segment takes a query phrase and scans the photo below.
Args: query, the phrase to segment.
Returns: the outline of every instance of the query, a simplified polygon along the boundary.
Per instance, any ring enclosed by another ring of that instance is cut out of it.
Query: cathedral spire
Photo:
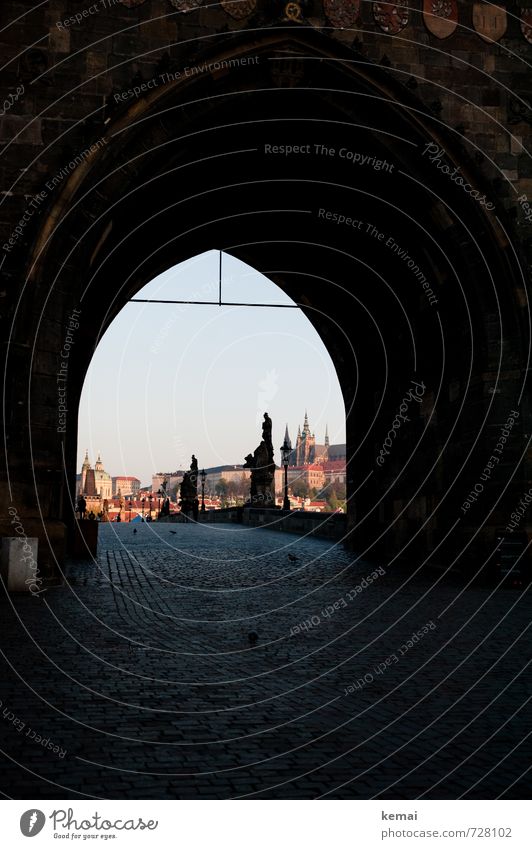
[[[303,433],[308,434],[310,434],[310,429],[309,425],[308,418],[307,410],[305,410],[305,415],[304,422]]]
[[[283,466],[284,464],[293,465],[294,463],[294,455],[288,429],[288,424],[286,424],[283,446],[282,444],[281,449],[281,459]]]
[[[325,438],[325,446],[328,448],[330,444],[329,440],[328,429],[328,425],[326,425]]]

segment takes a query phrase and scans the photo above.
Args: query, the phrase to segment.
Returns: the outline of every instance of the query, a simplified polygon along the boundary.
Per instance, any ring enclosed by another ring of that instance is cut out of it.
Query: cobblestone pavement
[[[330,542],[229,525],[146,525],[137,527],[101,525],[98,563],[70,564],[63,587],[48,590],[39,597],[2,596],[2,668],[0,727],[4,760],[0,789],[13,798],[319,798],[528,798],[531,760],[530,592],[505,588],[465,587],[458,577],[433,572],[416,575],[396,564],[364,562]]]

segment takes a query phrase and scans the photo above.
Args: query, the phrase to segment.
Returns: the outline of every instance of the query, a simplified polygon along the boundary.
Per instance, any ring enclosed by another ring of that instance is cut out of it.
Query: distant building
[[[228,466],[212,471],[205,468],[206,476],[206,482],[211,488],[223,478],[228,484],[246,482],[250,479],[251,471],[250,469],[245,469],[241,466]]]
[[[303,430],[299,426],[295,447],[293,453],[291,465],[298,466],[309,465],[323,462],[327,459],[329,442],[328,433],[326,427],[325,442],[321,444],[316,443],[315,434],[311,432],[309,424],[307,412],[305,411]]]
[[[330,445],[327,426],[325,432],[324,443],[317,443],[315,434],[311,432],[307,412],[305,412],[303,428],[299,426],[295,445],[290,456],[289,466],[296,467],[324,464],[330,461],[346,460],[346,444],[340,444]]]
[[[152,491],[158,491],[165,480],[170,481],[170,473],[164,473],[160,472],[152,475]]]
[[[334,484],[340,484],[345,486],[346,480],[346,464],[345,459],[330,461],[322,465],[325,478],[325,483],[329,489],[334,489]]]
[[[274,487],[276,495],[284,495],[284,468],[279,468],[275,470],[274,479]]]
[[[172,472],[159,472],[153,475],[152,476],[152,480],[151,491],[158,492],[164,481],[167,480],[167,492],[169,492],[180,485],[183,479],[183,471],[179,470]]]
[[[101,500],[112,498],[112,478],[104,469],[100,454],[99,454],[93,470],[88,457],[88,450],[86,453],[78,483],[79,488],[77,494],[82,494],[97,497]]]
[[[124,497],[135,496],[140,492],[140,480],[133,476],[114,476],[112,479],[112,492],[113,496],[117,495],[119,490]]]
[[[345,466],[346,458],[346,444],[345,443],[341,444],[334,444],[329,446],[328,455],[328,461],[331,462],[343,461]]]
[[[222,478],[229,483],[239,483],[242,481],[247,481],[250,477],[250,469],[244,469],[242,465],[223,465],[205,469],[206,476],[206,487],[207,491],[212,492],[215,486]]]
[[[330,508],[327,502],[323,500],[313,501],[309,499],[305,499],[304,509],[309,512],[329,512]]]
[[[325,476],[322,464],[315,464],[311,465],[293,466],[288,467],[288,482],[289,486],[296,482],[305,484],[311,489],[321,490],[325,482]]]
[[[87,468],[85,475],[85,484],[83,492],[84,496],[88,499],[91,498],[98,498],[98,494],[96,490],[95,479],[95,471],[91,468]]]

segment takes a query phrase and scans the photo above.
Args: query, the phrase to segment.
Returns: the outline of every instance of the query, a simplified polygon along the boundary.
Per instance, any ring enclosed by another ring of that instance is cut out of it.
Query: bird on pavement
[[[176,533],[176,532],[171,530],[170,533],[175,535]]]
[[[137,528],[133,529],[133,533],[135,534],[137,533],[137,529],[135,529]]]
[[[288,554],[288,559],[292,562],[296,562],[298,559],[299,558],[295,555],[291,553]]]
[[[255,646],[258,640],[258,635],[256,631],[251,631],[248,635],[248,640],[251,646]]]

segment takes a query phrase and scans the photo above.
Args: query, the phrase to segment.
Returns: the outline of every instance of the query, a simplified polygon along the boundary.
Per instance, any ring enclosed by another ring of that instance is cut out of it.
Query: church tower
[[[105,470],[99,453],[93,470],[88,457],[88,452],[87,450],[81,471],[79,489],[79,493],[87,497],[91,497],[103,499],[110,499],[112,496],[112,478]]]
[[[98,494],[102,500],[105,499],[110,499],[112,496],[112,478],[105,470],[100,453],[98,453],[98,457],[94,469],[96,489]]]
[[[298,427],[298,435],[296,445],[296,465],[300,466],[309,465],[314,462],[315,452],[315,436],[311,431],[309,424],[307,411],[305,411],[303,430]]]
[[[85,484],[83,495],[87,498],[97,499],[98,495],[96,488],[95,475],[95,470],[89,468],[86,473]]]
[[[88,456],[88,450],[87,448],[83,464],[82,465],[81,472],[80,491],[82,494],[85,490],[86,480],[87,471],[92,468]]]
[[[302,431],[299,426],[295,449],[293,454],[294,460],[294,465],[299,466],[312,465],[317,463],[320,464],[327,462],[329,458],[329,451],[330,445],[328,431],[328,427],[326,427],[325,440],[324,444],[317,444],[315,434],[311,432],[309,424],[307,411],[305,411],[304,423]]]

